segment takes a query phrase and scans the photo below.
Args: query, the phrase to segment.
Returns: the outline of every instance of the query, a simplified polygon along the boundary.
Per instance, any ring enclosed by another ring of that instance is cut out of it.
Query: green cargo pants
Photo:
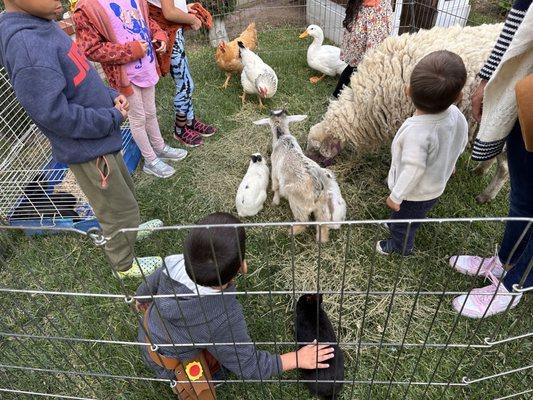
[[[86,196],[99,222],[105,236],[110,236],[115,232],[124,228],[137,228],[140,223],[139,207],[134,194],[134,184],[125,164],[121,152],[103,156],[85,163],[69,165],[81,189]],[[137,232],[129,232],[118,234],[105,245],[106,254],[113,267],[116,271],[125,271],[131,267],[133,260],[133,246],[136,240]]]

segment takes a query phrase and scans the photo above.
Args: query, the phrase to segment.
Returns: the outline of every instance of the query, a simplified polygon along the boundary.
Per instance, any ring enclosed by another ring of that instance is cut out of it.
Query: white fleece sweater
[[[457,160],[464,150],[468,141],[468,125],[465,117],[456,106],[452,105],[444,112],[437,114],[416,115],[407,119],[399,129],[392,143],[392,160],[388,178],[388,185],[391,192],[390,196],[393,201],[399,204],[404,200],[413,201],[425,201],[435,199],[442,194],[453,171]]]

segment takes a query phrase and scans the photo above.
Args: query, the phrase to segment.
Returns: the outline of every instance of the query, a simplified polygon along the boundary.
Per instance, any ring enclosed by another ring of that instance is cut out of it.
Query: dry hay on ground
[[[248,106],[234,116],[237,128],[227,133],[223,140],[213,142],[204,148],[195,170],[200,178],[197,188],[208,202],[215,204],[217,209],[235,212],[235,196],[237,188],[248,167],[249,157],[252,153],[259,152],[268,156],[271,150],[271,129],[254,126],[251,122],[261,117]],[[314,228],[295,238],[293,249],[287,228],[252,228],[248,230],[249,243],[247,255],[254,283],[248,290],[293,290],[293,261],[295,266],[294,277],[294,290],[316,292],[318,281],[318,246],[314,240]],[[374,226],[369,228],[346,228],[332,233],[330,243],[323,245],[320,251],[320,290],[340,293],[342,286],[348,291],[366,291],[371,265],[376,264],[371,290],[392,290],[396,261],[374,260],[372,240],[378,228]],[[331,168],[336,172],[344,196],[349,207],[359,207],[348,209],[348,219],[357,219],[369,214],[364,205],[383,201],[380,197],[369,198],[363,191],[368,190],[369,182],[373,185],[382,185],[382,179],[377,179],[376,172],[372,172],[374,178],[352,180],[353,164],[347,157]],[[364,341],[379,341],[382,335],[391,295],[370,296],[367,306],[364,336]],[[342,314],[342,341],[357,341],[365,304],[365,295],[351,296],[347,295],[343,297]],[[401,341],[405,328],[405,322],[410,314],[413,303],[413,296],[396,296],[388,325],[386,337],[388,341]],[[269,188],[269,196],[262,211],[255,217],[243,220],[246,222],[262,222],[293,221],[292,216],[286,200],[278,207],[271,205],[272,196]],[[336,326],[339,317],[340,305],[340,295],[324,295],[325,307]],[[428,315],[435,304],[425,299],[415,308],[413,321]],[[286,326],[291,325],[293,301],[289,301],[278,307],[286,307],[280,315],[285,315]],[[294,124],[291,128],[301,144],[306,132],[305,125]],[[346,269],[343,277],[348,229],[350,247]],[[411,281],[405,283],[400,279],[398,290],[413,286]]]

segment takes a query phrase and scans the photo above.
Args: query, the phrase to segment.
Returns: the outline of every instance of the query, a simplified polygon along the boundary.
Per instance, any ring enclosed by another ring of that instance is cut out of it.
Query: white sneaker
[[[180,161],[187,157],[188,153],[185,149],[174,148],[168,145],[166,145],[164,149],[158,155],[159,159],[164,160],[176,161]]]
[[[488,277],[493,281],[491,285],[481,288],[477,288],[472,290],[469,295],[462,295],[455,298],[452,303],[453,307],[457,312],[466,317],[479,319],[501,313],[513,308],[519,303],[522,293],[518,294],[513,294],[506,289],[502,282],[498,288],[498,279],[489,273]]]
[[[160,178],[167,178],[171,176],[176,172],[174,168],[167,164],[163,161],[158,158],[151,163],[145,162],[143,169],[145,173],[153,175]]]
[[[449,261],[449,264],[459,272],[469,276],[479,276],[488,277],[489,273],[490,273],[499,279],[504,275],[505,271],[502,264],[497,255],[489,258],[484,258],[476,256],[462,255],[458,256],[452,256]]]

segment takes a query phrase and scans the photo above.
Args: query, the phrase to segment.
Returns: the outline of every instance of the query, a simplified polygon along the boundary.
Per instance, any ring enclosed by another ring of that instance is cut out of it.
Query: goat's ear
[[[287,117],[287,122],[290,123],[295,122],[299,122],[305,120],[307,117],[307,115],[292,115]]]
[[[252,122],[256,125],[269,125],[270,123],[270,118],[266,118]]]

